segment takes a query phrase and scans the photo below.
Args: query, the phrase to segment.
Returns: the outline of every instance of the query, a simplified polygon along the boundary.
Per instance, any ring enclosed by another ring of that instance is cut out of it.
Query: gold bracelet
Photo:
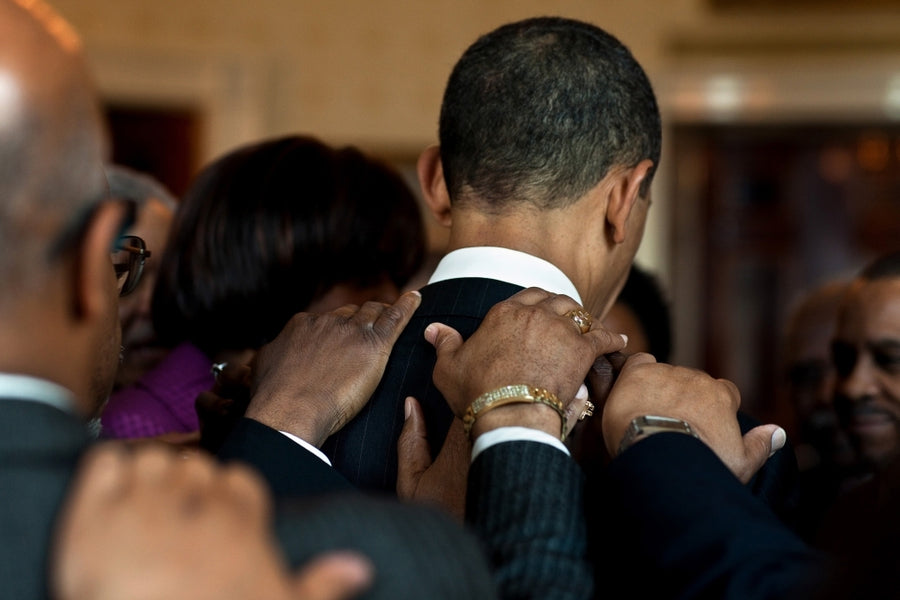
[[[523,385],[509,385],[484,393],[469,405],[463,418],[464,430],[467,436],[470,437],[471,430],[477,418],[492,409],[497,407],[515,403],[539,403],[553,408],[561,418],[561,427],[560,440],[564,441],[567,433],[567,421],[563,404],[556,395],[546,389]]]

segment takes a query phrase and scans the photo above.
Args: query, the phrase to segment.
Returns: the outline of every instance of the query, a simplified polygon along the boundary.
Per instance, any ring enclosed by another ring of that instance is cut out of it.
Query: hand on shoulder
[[[699,439],[712,449],[717,455],[741,481],[746,482],[759,470],[771,454],[782,447],[785,441],[783,429],[773,424],[758,426],[742,436],[737,419],[737,412],[740,405],[740,393],[733,383],[724,379],[715,379],[703,371],[656,362],[650,354],[639,353],[628,358],[615,381],[604,408],[602,425],[605,442],[611,456],[617,456],[623,437],[634,419],[648,415],[666,417],[686,422]]]

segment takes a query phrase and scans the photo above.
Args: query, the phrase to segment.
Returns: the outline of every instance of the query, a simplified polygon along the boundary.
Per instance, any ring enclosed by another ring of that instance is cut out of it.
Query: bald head
[[[27,286],[46,269],[49,243],[71,219],[100,196],[104,191],[103,159],[105,151],[104,131],[94,92],[84,67],[77,36],[65,22],[40,0],[0,0],[0,274],[6,282],[14,281]]]

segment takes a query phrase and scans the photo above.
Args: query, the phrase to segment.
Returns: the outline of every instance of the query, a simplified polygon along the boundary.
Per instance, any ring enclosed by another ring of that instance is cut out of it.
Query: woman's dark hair
[[[633,263],[625,284],[616,301],[630,308],[636,316],[642,327],[649,346],[648,351],[660,362],[668,362],[672,348],[672,329],[670,311],[668,302],[659,282],[655,276]]]
[[[227,154],[205,168],[190,187],[176,215],[153,298],[153,322],[160,339],[171,345],[188,339],[210,356],[221,350],[259,347],[274,338],[290,318],[338,283],[364,288],[388,279],[401,288],[421,266],[425,248],[423,224],[416,199],[398,172],[350,147],[337,150],[309,137],[290,136],[243,147]]]

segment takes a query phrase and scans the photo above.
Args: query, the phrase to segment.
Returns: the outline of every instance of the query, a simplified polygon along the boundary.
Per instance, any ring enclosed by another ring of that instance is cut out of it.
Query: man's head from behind
[[[88,415],[108,389],[118,356],[118,337],[115,311],[117,288],[109,254],[125,215],[123,206],[105,202],[105,180],[102,169],[105,141],[96,99],[82,62],[78,39],[65,22],[40,0],[0,0],[0,274],[5,286],[0,303],[0,370],[42,377],[68,387],[78,397],[80,411]]]
[[[839,420],[855,447],[861,460],[876,466],[882,466],[900,453],[900,251],[878,258],[850,285],[839,313],[837,328],[832,348],[832,358],[836,372],[835,405]]]
[[[506,202],[525,201],[541,209],[557,208],[577,201],[615,166],[633,167],[646,158],[656,167],[660,161],[661,131],[659,110],[647,76],[628,50],[614,37],[592,25],[563,18],[538,18],[505,25],[477,40],[457,63],[447,84],[440,116],[441,157],[447,188],[453,203],[479,201],[487,208],[502,209]],[[641,183],[641,196],[645,196],[652,178],[652,170]]]

